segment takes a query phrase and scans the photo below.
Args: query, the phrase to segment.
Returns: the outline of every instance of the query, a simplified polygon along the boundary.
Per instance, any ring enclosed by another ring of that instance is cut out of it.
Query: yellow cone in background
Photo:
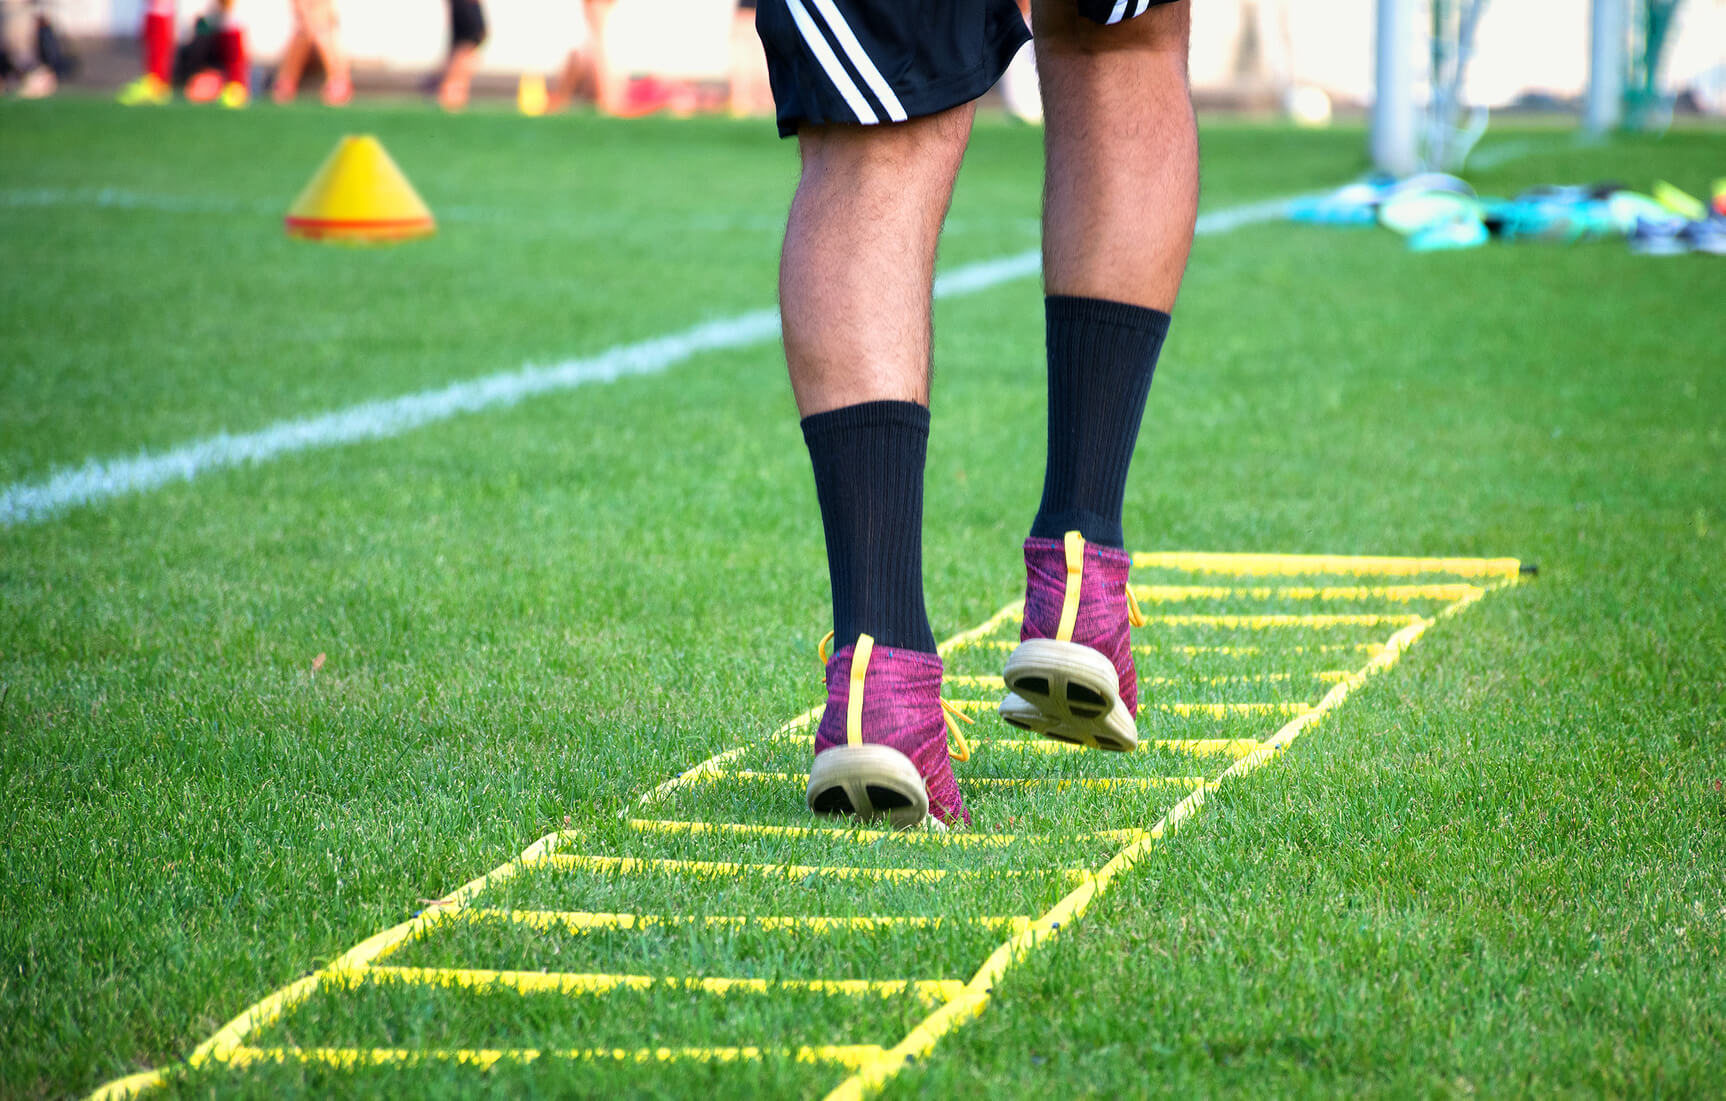
[[[388,243],[430,235],[436,228],[432,214],[403,173],[375,137],[368,135],[350,135],[343,139],[310,180],[283,220],[289,235],[306,239],[351,243]]]
[[[549,105],[549,96],[545,80],[540,74],[523,73],[518,84],[518,108],[523,115],[533,117],[542,116],[547,112]]]

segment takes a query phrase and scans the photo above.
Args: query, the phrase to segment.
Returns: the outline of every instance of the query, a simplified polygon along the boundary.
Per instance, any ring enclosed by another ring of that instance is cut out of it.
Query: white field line
[[[771,341],[779,335],[779,312],[765,308],[708,322],[648,340],[614,346],[596,354],[549,365],[532,365],[394,398],[375,400],[312,416],[282,420],[257,431],[235,434],[224,432],[158,452],[142,451],[131,458],[89,459],[78,467],[61,468],[42,480],[14,482],[0,490],[0,528],[38,522],[75,507],[95,505],[120,496],[145,492],[216,470],[266,461],[297,452],[388,438],[460,415],[513,406],[531,397],[624,378],[659,374],[702,353],[742,348]],[[936,298],[962,297],[1036,274],[1040,268],[1039,251],[1034,249],[945,271],[935,281]],[[1196,233],[1217,234],[1284,217],[1290,199],[1280,199],[1227,208],[1199,217]]]
[[[620,232],[633,229],[654,233],[742,233],[781,234],[786,226],[783,215],[689,214],[623,221],[612,211],[583,214],[540,212],[528,218],[520,210],[439,202],[433,212],[439,222],[519,228],[539,235],[549,231],[579,237],[616,238]],[[148,192],[110,186],[73,188],[55,187],[0,189],[0,210],[70,207],[195,216],[231,216],[280,218],[288,210],[286,197],[280,201]],[[1036,217],[950,217],[943,226],[946,235],[1016,232],[1034,236],[1040,228]]]
[[[158,194],[113,187],[66,188],[44,187],[0,190],[0,209],[21,209],[68,206],[123,210],[143,210],[160,213],[200,215],[242,213],[251,214],[284,214],[287,208],[281,204],[207,196]]]

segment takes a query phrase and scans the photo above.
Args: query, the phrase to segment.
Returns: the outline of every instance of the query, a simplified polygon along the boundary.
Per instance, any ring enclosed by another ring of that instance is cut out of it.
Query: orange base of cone
[[[288,235],[301,239],[342,243],[389,243],[429,236],[435,233],[435,223],[428,219],[392,220],[355,220],[298,218],[290,216],[284,219],[284,226]]]

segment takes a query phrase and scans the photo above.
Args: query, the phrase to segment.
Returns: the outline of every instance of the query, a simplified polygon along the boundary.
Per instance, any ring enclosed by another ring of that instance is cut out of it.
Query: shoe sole
[[[1010,694],[1001,704],[1000,715],[1008,724],[1058,741],[1115,752],[1133,751],[1138,745],[1136,722],[1119,697],[1119,676],[1112,663],[1097,650],[1080,644],[1049,639],[1034,639],[1020,643],[1007,660],[1003,676]]]
[[[924,780],[908,757],[891,747],[867,744],[838,746],[817,754],[811,768],[806,797],[809,809],[816,814],[853,815],[866,822],[886,819],[894,830],[905,829],[923,824],[929,817],[928,795]]]

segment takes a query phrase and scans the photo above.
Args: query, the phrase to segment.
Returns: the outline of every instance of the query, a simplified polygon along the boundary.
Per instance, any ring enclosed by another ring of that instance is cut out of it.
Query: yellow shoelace
[[[974,724],[976,720],[959,709],[944,698],[938,698],[943,711],[943,717],[952,740],[957,744],[957,751],[950,744],[948,748],[950,759],[964,763],[970,759],[971,750],[955,719],[961,720],[968,724]]]
[[[975,720],[941,697],[937,699],[942,709],[943,719],[953,742],[957,744],[957,750],[950,744],[948,750],[951,759],[961,762],[969,761],[971,754],[971,749],[956,721],[960,720],[968,724],[974,724]],[[824,670],[828,660],[827,646],[835,637],[835,632],[829,630],[818,643],[818,657]],[[850,720],[861,715],[861,684],[857,684],[857,704],[852,707],[852,715],[848,717],[848,728],[855,724]],[[848,743],[861,744],[861,731],[848,729]],[[866,671],[867,654],[863,661]],[[869,644],[872,651],[873,639]]]
[[[1064,550],[1067,578],[1063,599],[1062,611],[1055,638],[1061,641],[1071,641],[1077,618],[1082,587],[1085,541],[1080,531],[1070,531],[1064,536]],[[1147,621],[1138,603],[1129,580],[1125,588],[1128,608],[1127,612],[1130,625],[1135,628],[1144,627]]]
[[[1135,628],[1141,628],[1145,626],[1147,621],[1136,598],[1129,579],[1125,589],[1128,606],[1128,617],[1130,625]]]

